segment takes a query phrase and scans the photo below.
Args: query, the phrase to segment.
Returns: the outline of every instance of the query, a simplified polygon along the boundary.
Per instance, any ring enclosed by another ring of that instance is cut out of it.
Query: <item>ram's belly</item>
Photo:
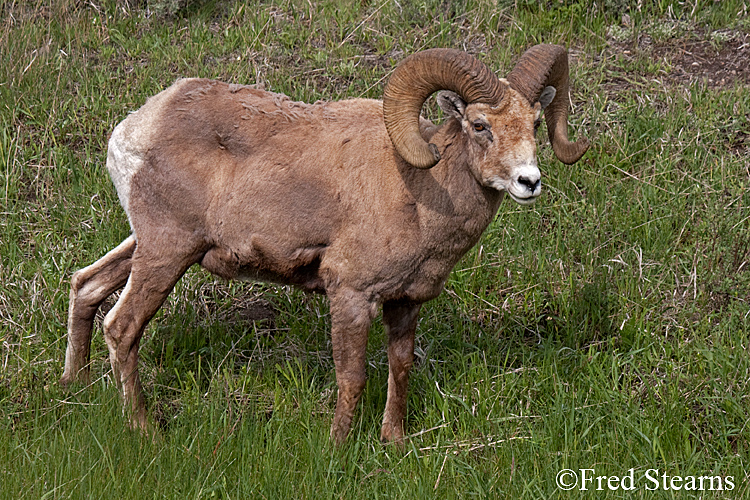
[[[319,273],[321,261],[327,248],[323,245],[316,245],[292,247],[276,244],[257,236],[251,236],[242,248],[232,249],[228,247],[217,245],[208,250],[199,264],[209,271],[227,279],[242,279],[294,285],[313,292],[324,292],[324,283]]]

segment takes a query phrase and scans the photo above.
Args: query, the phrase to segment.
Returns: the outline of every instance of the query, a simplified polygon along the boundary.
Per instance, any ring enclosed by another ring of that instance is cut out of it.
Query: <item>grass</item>
[[[0,498],[533,498],[742,498],[750,496],[749,457],[750,362],[748,327],[750,292],[750,110],[747,3],[739,0],[673,2],[583,1],[324,1],[280,0],[276,2],[144,1],[5,1],[0,4],[0,257]],[[335,397],[326,300],[279,286],[222,282],[195,268],[186,275],[151,324],[142,344],[142,372],[150,410],[162,430],[153,440],[127,430],[109,374],[106,349],[97,326],[92,353],[94,383],[68,392],[58,387],[64,356],[69,278],[73,271],[94,261],[129,234],[128,224],[103,166],[108,134],[117,122],[179,76],[205,76],[239,83],[256,82],[300,100],[378,97],[391,68],[406,55],[433,46],[467,49],[503,75],[529,44],[562,42],[572,52],[572,132],[589,135],[594,145],[581,162],[569,168],[556,161],[544,139],[539,150],[546,192],[531,209],[506,202],[479,244],[458,265],[441,296],[425,306],[418,329],[407,424],[413,437],[404,453],[377,442],[388,374],[382,326],[376,324],[370,337],[368,382],[350,440],[337,450],[327,440]],[[555,477],[562,469],[595,469],[597,475],[624,477],[634,469],[636,490],[560,490]],[[651,483],[644,476],[650,468],[668,476],[733,478],[699,491]]]

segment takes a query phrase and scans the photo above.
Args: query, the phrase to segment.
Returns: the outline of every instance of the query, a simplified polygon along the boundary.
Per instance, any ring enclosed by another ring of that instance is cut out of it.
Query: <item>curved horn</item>
[[[383,98],[383,109],[385,125],[392,142],[399,155],[412,165],[419,168],[431,168],[441,159],[436,145],[427,143],[422,137],[419,131],[419,118],[422,106],[430,95],[439,90],[450,90],[457,93],[467,102],[485,102],[496,106],[503,99],[506,87],[488,67],[476,58],[462,51],[451,49],[430,49],[415,54],[403,60],[397,67],[391,76],[385,88]]]
[[[511,87],[520,93],[533,105],[538,99],[543,89],[547,86],[553,86],[556,90],[556,95],[545,111],[545,116],[549,137],[557,158],[564,163],[571,164],[579,160],[589,147],[589,141],[584,137],[575,142],[569,141],[567,127],[569,88],[568,54],[564,46],[540,44],[529,48],[523,55],[507,78]]]

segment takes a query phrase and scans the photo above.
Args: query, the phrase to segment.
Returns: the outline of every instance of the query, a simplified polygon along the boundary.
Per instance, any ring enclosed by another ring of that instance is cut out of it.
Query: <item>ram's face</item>
[[[500,105],[495,107],[482,103],[464,104],[455,93],[443,93],[439,98],[440,106],[461,121],[463,132],[469,137],[468,145],[473,169],[476,176],[483,185],[507,192],[518,203],[526,204],[533,203],[541,193],[541,174],[537,164],[535,134],[535,130],[539,123],[542,106],[538,101],[532,106],[514,90],[510,89]]]

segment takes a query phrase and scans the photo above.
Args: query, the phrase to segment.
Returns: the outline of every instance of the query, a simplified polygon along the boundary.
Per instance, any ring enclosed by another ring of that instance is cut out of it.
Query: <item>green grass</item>
[[[750,496],[750,359],[748,333],[750,310],[750,88],[746,72],[721,83],[703,63],[730,64],[741,56],[747,68],[748,4],[740,0],[675,2],[582,1],[422,0],[417,2],[284,0],[255,3],[174,0],[61,2],[6,0],[0,4],[0,409],[0,498],[744,498]],[[458,265],[441,296],[425,306],[417,332],[416,362],[410,385],[407,432],[414,435],[403,453],[377,441],[388,374],[382,326],[377,322],[371,334],[367,385],[349,441],[338,450],[327,439],[336,394],[326,300],[283,287],[220,281],[195,268],[186,275],[151,324],[142,343],[142,372],[150,410],[161,430],[153,440],[126,430],[99,325],[94,333],[92,386],[63,391],[57,384],[63,365],[70,274],[100,257],[128,235],[128,226],[104,167],[108,134],[127,114],[179,77],[203,76],[241,83],[256,82],[300,100],[378,97],[393,65],[410,53],[437,45],[460,48],[477,55],[502,76],[528,45],[541,42],[565,44],[572,54],[572,132],[589,136],[593,146],[581,162],[568,168],[555,160],[544,138],[539,149],[546,193],[531,209],[506,202],[481,241]],[[597,475],[626,476],[633,467],[637,490],[562,491],[554,480],[561,469],[595,469]],[[648,490],[647,469],[673,476],[732,476],[732,491]]]

